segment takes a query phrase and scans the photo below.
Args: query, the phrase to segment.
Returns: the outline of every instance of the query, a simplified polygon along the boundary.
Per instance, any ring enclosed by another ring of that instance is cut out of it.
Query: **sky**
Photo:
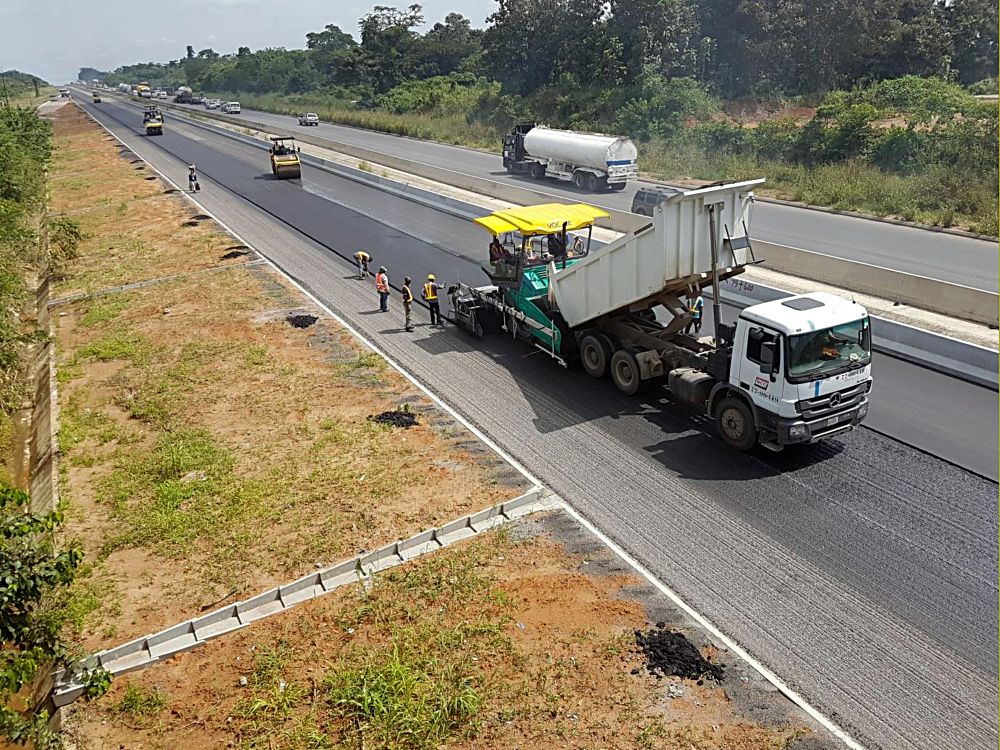
[[[256,49],[268,47],[304,48],[306,32],[319,31],[330,22],[357,37],[357,20],[377,5],[405,7],[415,0],[156,0],[0,0],[0,28],[5,29],[0,47],[0,70],[17,69],[55,83],[74,81],[81,66],[107,70],[133,63],[183,58],[187,44],[198,50],[210,47],[221,53],[235,52],[240,45]],[[442,20],[448,12],[460,12],[480,28],[496,5],[495,0],[425,0],[421,4],[429,25]]]

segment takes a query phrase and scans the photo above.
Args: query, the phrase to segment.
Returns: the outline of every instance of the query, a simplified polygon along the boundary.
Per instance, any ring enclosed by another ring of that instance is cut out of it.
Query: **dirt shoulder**
[[[56,152],[51,189],[55,206],[79,219],[88,235],[80,257],[54,295],[88,294],[52,307],[60,404],[61,493],[68,514],[67,533],[83,540],[87,565],[71,604],[77,639],[89,650],[105,649],[243,598],[336,561],[519,495],[528,488],[523,478],[495,454],[243,248],[127,158],[74,108],[64,107],[55,120]],[[249,626],[115,682],[110,693],[94,703],[77,702],[67,716],[68,736],[80,748],[479,748],[730,748],[734,750],[820,747],[821,734],[753,672],[710,640],[565,513],[556,511],[458,544]],[[418,423],[404,430],[369,418],[387,411],[409,413]],[[109,288],[152,279],[162,280],[123,292]],[[659,647],[642,654],[636,636]]]
[[[647,620],[657,598],[603,550],[570,551],[560,538],[572,521],[559,512],[468,541],[376,577],[370,587],[355,586],[217,640],[140,674],[125,676],[97,703],[75,709],[69,735],[85,748],[365,748],[503,750],[514,748],[660,748],[672,750],[768,750],[829,747],[803,722],[788,720],[784,698],[755,688],[730,655],[705,642],[697,652],[711,666],[728,668],[722,679],[652,675],[635,644],[634,631],[669,632]],[[669,630],[693,649],[700,639],[695,630]]]
[[[55,121],[57,154],[51,188],[55,207],[78,218],[88,236],[79,261],[59,284],[56,296],[169,276],[173,279],[127,292],[98,294],[52,308],[58,357],[62,496],[68,508],[67,534],[82,538],[90,567],[80,585],[78,626],[85,646],[95,650],[176,623],[218,603],[238,599],[326,564],[519,495],[528,484],[391,368],[318,311],[303,306],[304,299],[246,253],[209,221],[193,220],[188,206],[115,153],[115,147],[69,106]],[[412,410],[419,424],[405,431],[370,420],[369,416],[400,408]]]

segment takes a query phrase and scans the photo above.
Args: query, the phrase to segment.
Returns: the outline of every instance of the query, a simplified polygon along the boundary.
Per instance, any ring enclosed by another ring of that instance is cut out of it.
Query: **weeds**
[[[114,320],[128,307],[132,300],[131,295],[120,295],[104,297],[92,298],[88,303],[86,309],[80,319],[80,324],[86,327],[93,327]]]
[[[156,715],[167,706],[167,695],[155,688],[150,689],[140,684],[129,682],[126,687],[122,698],[112,706],[112,710],[116,713],[130,718],[134,720],[145,719]]]
[[[359,743],[365,741],[380,747],[399,748],[403,750],[429,750],[437,747],[458,731],[473,729],[472,720],[478,713],[482,700],[475,686],[475,678],[457,666],[442,664],[434,659],[394,645],[390,650],[370,651],[360,658],[361,665],[334,670],[327,679],[328,701],[335,714],[345,722],[345,734]]]
[[[150,354],[151,347],[145,339],[140,335],[125,329],[117,329],[92,342],[81,347],[76,352],[73,363],[77,364],[93,361],[108,362],[118,360],[130,360],[138,363],[146,360]]]

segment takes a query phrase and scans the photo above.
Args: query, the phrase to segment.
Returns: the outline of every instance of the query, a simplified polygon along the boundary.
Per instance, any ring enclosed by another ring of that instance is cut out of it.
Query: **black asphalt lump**
[[[408,428],[418,424],[416,417],[411,411],[398,409],[383,412],[377,415],[370,416],[369,419],[375,422],[397,427]]]
[[[656,627],[644,632],[639,630],[634,631],[636,642],[644,658],[646,670],[653,676],[677,676],[694,680],[710,679],[718,682],[722,680],[724,672],[722,667],[705,659],[698,650],[682,633],[667,629],[664,623],[657,623]],[[640,668],[632,669],[633,674],[639,674]]]
[[[294,314],[286,317],[286,321],[293,327],[301,329],[307,328],[316,323],[318,319],[317,316],[305,314]]]

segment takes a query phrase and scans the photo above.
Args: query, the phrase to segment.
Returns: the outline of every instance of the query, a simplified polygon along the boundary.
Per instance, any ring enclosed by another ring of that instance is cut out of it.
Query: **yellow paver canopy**
[[[610,217],[606,211],[586,204],[570,204],[551,203],[532,206],[518,207],[494,212],[488,216],[472,220],[495,235],[516,231],[523,236],[543,235],[560,233],[565,223],[567,231],[573,231],[593,224],[596,219]]]

